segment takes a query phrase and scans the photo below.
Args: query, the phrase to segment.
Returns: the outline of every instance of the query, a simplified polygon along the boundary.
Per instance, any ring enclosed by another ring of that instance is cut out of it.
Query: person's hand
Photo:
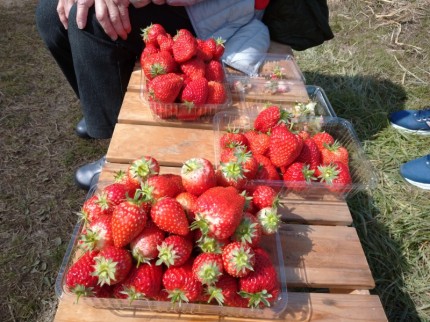
[[[96,17],[102,27],[108,36],[113,40],[117,40],[119,37],[125,40],[128,34],[131,30],[131,24],[130,24],[128,8],[130,1],[128,0],[77,0],[77,24],[80,29],[85,28],[87,21],[89,8],[94,5],[95,7]]]
[[[166,0],[152,0],[153,3],[157,5],[162,5],[166,3]]]
[[[75,0],[59,0],[57,6],[57,11],[59,18],[65,29],[68,29],[68,20],[70,9],[75,2]]]

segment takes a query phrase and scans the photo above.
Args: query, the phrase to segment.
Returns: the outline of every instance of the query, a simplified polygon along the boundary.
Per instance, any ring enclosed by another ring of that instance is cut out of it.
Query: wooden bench
[[[346,201],[334,199],[318,200],[293,198],[283,200],[282,216],[284,223],[280,232],[283,249],[288,290],[288,306],[280,319],[288,321],[387,321],[379,296],[370,295],[369,290],[373,289],[375,284],[355,228],[351,227],[352,219]],[[191,157],[199,156],[214,160],[213,143],[214,134],[210,124],[200,124],[173,122],[158,122],[153,119],[148,107],[144,106],[139,97],[140,79],[140,72],[138,68],[133,73],[107,154],[107,162],[99,178],[98,190],[113,182],[114,173],[125,169],[131,161],[143,155],[152,155],[162,164],[161,173],[179,173],[181,163]],[[244,321],[248,319],[200,315],[174,314],[138,311],[98,309],[84,304],[75,304],[69,299],[64,299],[59,301],[55,322],[78,321],[113,321],[118,322],[155,321]],[[270,51],[285,53],[290,48],[273,43]]]

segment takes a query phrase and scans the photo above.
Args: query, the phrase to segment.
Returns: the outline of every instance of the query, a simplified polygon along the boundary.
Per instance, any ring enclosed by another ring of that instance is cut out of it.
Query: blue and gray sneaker
[[[430,190],[430,153],[429,155],[412,160],[404,164],[400,168],[400,173],[405,180],[411,184],[425,190]]]
[[[393,127],[397,129],[408,133],[420,135],[430,135],[430,107],[426,107],[425,109],[421,110],[403,110],[392,113],[389,115],[389,119]]]

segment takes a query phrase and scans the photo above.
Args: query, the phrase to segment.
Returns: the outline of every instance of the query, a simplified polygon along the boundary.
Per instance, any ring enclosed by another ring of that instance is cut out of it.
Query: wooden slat
[[[290,292],[288,295],[288,303],[285,311],[280,318],[280,321],[359,321],[367,322],[378,321],[387,321],[385,314],[378,296],[374,295],[361,295],[318,293],[300,293]],[[60,302],[54,322],[134,322],[155,321],[159,322],[182,321],[206,321],[210,322],[221,321],[263,321],[261,320],[213,316],[209,315],[185,315],[137,311],[124,311],[101,309],[97,309],[84,304],[74,304],[72,298],[60,300]]]
[[[287,199],[282,199],[281,201],[282,207],[279,208],[279,212],[282,216],[282,221],[289,223],[314,224],[317,225],[334,225],[347,226],[352,223],[352,218],[347,204],[343,201],[336,201],[332,202],[324,200],[313,201],[311,200]],[[112,183],[114,178],[115,172],[121,170],[125,171],[128,165],[126,164],[112,163],[108,162],[104,167],[98,182],[98,187],[99,191],[107,185]],[[180,174],[180,167],[161,167],[160,173],[169,173]]]

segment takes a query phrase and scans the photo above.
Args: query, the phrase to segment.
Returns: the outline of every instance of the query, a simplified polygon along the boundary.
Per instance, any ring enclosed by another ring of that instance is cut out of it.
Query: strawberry
[[[113,238],[111,224],[112,215],[102,215],[97,218],[87,225],[85,230],[82,234],[80,238],[80,247],[86,250],[100,250],[109,245],[113,245]]]
[[[257,212],[256,217],[260,223],[264,235],[269,235],[273,234],[277,232],[281,224],[281,215],[278,214],[277,207],[266,207],[261,209]]]
[[[273,181],[280,180],[280,177],[275,166],[272,163],[270,159],[265,156],[256,154],[254,156],[259,165],[259,169],[255,177],[256,180],[266,180]]]
[[[158,251],[158,260],[156,261],[156,265],[160,265],[164,264],[168,267],[173,266],[180,266],[184,264],[190,257],[193,247],[192,242],[184,237],[177,235],[171,235],[166,237],[162,243],[157,247]]]
[[[233,148],[237,146],[243,146],[247,147],[248,145],[248,140],[246,136],[246,134],[242,133],[239,129],[233,128],[228,128],[226,132],[221,135],[220,140],[220,148],[222,149],[229,148]]]
[[[224,46],[225,40],[224,40],[220,37],[215,40],[216,42],[215,51],[214,51],[212,59],[215,60],[220,60],[222,56],[224,53],[225,48]]]
[[[246,186],[247,180],[245,173],[246,173],[243,164],[237,161],[229,161],[231,162],[221,163],[216,172],[217,180],[217,184],[220,186],[227,187],[231,186],[237,188],[235,189],[241,190]]]
[[[119,183],[125,185],[127,191],[126,195],[131,196],[129,197],[134,197],[136,191],[140,186],[140,182],[137,181],[130,178],[129,177],[127,171],[119,170],[114,173],[114,179],[115,183]]]
[[[178,63],[182,63],[190,59],[196,55],[198,50],[198,46],[196,38],[189,31],[185,29],[180,29],[177,33],[173,38],[174,42],[172,48],[173,55],[175,59]]]
[[[161,51],[153,54],[145,58],[144,62],[141,61],[142,71],[147,80],[151,80],[157,76],[170,73],[174,73],[177,68],[177,64],[173,57],[169,52],[165,51]]]
[[[222,253],[222,249],[230,242],[230,239],[228,238],[222,240],[212,237],[203,234],[201,230],[194,230],[195,234],[195,243],[197,246],[202,252],[211,253]]]
[[[252,194],[252,198],[253,204],[258,208],[256,209],[261,209],[267,207],[271,207],[278,204],[279,200],[278,199],[278,193],[271,186],[265,185],[258,185],[254,190]]]
[[[232,241],[238,241],[242,243],[247,243],[252,247],[256,247],[259,243],[261,239],[262,233],[262,228],[260,223],[255,216],[250,213],[245,212],[240,223],[232,237]]]
[[[134,273],[128,290],[129,292],[129,299],[151,299],[157,297],[161,290],[162,286],[162,281],[163,271],[162,267],[151,262],[147,264],[139,266]]]
[[[93,274],[98,277],[98,284],[102,286],[106,284],[109,285],[114,285],[119,283],[126,279],[128,274],[132,267],[132,258],[130,254],[126,249],[122,248],[118,248],[114,246],[108,246],[101,250],[95,258],[94,270]]]
[[[166,51],[170,53],[172,53],[172,47],[174,42],[172,37],[170,34],[166,33],[167,34],[159,34],[157,37],[157,41],[160,51]]]
[[[193,302],[199,300],[203,290],[202,284],[193,277],[192,264],[191,260],[181,266],[177,267],[172,266],[166,269],[164,273],[162,278],[162,282],[165,288],[168,293],[168,297],[172,303]]]
[[[199,39],[197,39],[198,50],[197,51],[197,56],[204,60],[202,61],[208,62],[212,59],[216,49],[216,42],[214,38],[209,38],[205,40]]]
[[[141,233],[134,238],[130,243],[130,247],[132,255],[137,262],[137,267],[142,263],[148,263],[157,257],[159,252],[157,248],[163,241],[165,237],[165,232],[159,228],[149,219]]]
[[[177,178],[168,174],[160,174],[162,175],[154,176],[148,178],[142,189],[144,193],[148,199],[150,198],[156,200],[165,197],[169,197],[174,198],[180,193],[184,190],[182,183],[177,181]]]
[[[254,179],[258,170],[259,166],[258,162],[256,160],[253,156],[251,152],[246,150],[246,148],[242,146],[237,146],[228,153],[223,153],[221,156],[221,162],[236,162],[240,164],[243,168],[245,178],[249,180]],[[226,152],[229,150],[225,150]]]
[[[194,278],[200,282],[205,285],[211,285],[217,282],[224,271],[223,266],[223,260],[221,254],[211,253],[200,253],[194,260],[192,267],[193,274]]]
[[[207,99],[208,93],[208,81],[202,77],[191,79],[185,86],[181,94],[181,102],[187,103],[191,103],[194,105],[200,105],[205,104]]]
[[[301,130],[301,132],[300,130],[298,134],[303,140],[303,141],[307,140],[311,138],[311,134],[307,131],[305,130]]]
[[[65,285],[68,290],[72,292],[77,296],[77,300],[79,300],[80,296],[91,296],[94,294],[93,291],[96,286],[98,281],[97,277],[93,275],[95,262],[94,258],[98,255],[98,251],[88,251],[81,256],[77,261],[73,263],[67,271]]]
[[[152,207],[150,213],[152,219],[155,224],[161,229],[165,231],[173,234],[177,234],[182,236],[186,236],[189,231],[188,225],[188,221],[185,213],[180,203],[173,198],[166,197],[156,201]]]
[[[209,160],[202,158],[192,158],[186,161],[185,161],[181,168],[181,172],[182,182],[186,190],[196,196],[201,195],[205,191],[215,186],[216,184],[216,180],[215,171],[213,165]]]
[[[130,184],[134,186],[140,187],[142,182],[146,181],[149,177],[154,176],[159,174],[160,168],[158,161],[154,158],[150,156],[141,156],[143,157],[133,160],[127,169],[127,175],[129,179]]]
[[[97,218],[103,215],[111,215],[114,207],[110,204],[108,202],[106,198],[99,195],[94,195],[88,199],[84,202],[82,207],[78,215],[86,222],[92,222]]]
[[[337,141],[335,140],[336,141],[332,144],[323,144],[323,146],[321,150],[322,163],[325,164],[330,164],[331,162],[338,161],[348,165],[349,161],[349,155],[348,150]]]
[[[302,149],[299,155],[296,159],[295,161],[298,162],[302,162],[308,164],[310,169],[315,170],[321,163],[321,153],[317,145],[313,139],[309,138],[304,140]]]
[[[143,68],[146,58],[153,54],[157,53],[160,51],[159,47],[155,44],[147,44],[143,50],[140,57],[140,66]]]
[[[231,276],[227,274],[223,274],[225,275],[220,276],[219,280],[213,285],[208,286],[206,294],[207,300],[206,298],[205,302],[210,303],[214,300],[220,305],[242,307],[247,307],[248,300],[242,298],[238,293],[239,289],[238,284],[238,279]]]
[[[207,97],[206,104],[223,104],[226,102],[227,98],[227,94],[224,86],[222,83],[215,81],[209,81],[208,84],[208,93]]]
[[[352,183],[352,180],[348,166],[343,163],[338,161],[334,161],[328,165],[323,165],[318,167],[319,173],[320,173],[319,177],[320,181],[326,183],[330,191],[336,192],[337,193],[341,193],[348,192]]]
[[[176,200],[180,203],[184,210],[190,223],[194,220],[195,215],[194,210],[197,199],[197,196],[187,191],[185,191],[176,196]]]
[[[310,183],[316,179],[315,175],[314,177],[315,170],[310,169],[309,165],[302,162],[294,162],[288,166],[283,174],[283,179],[286,187],[295,191],[301,191],[305,190]]]
[[[261,248],[257,248],[254,250],[255,254],[255,259],[254,270],[244,277],[239,279],[239,287],[241,296],[249,299],[248,307],[270,306],[276,299],[273,295],[279,293],[279,283],[275,267],[273,265],[269,255]]]
[[[215,237],[221,240],[228,238],[233,234],[239,224],[240,223],[245,202],[245,198],[239,194],[235,188],[231,187],[214,187],[207,190],[198,198],[195,211],[196,213],[196,220],[192,225],[193,229],[200,228],[204,235],[208,235],[211,237]]]
[[[269,153],[269,157],[271,161],[276,167],[280,167],[287,166],[293,162],[299,155],[301,151],[303,144],[303,140],[293,133],[289,131],[287,127],[283,125],[280,125],[273,128],[270,138]]]
[[[103,197],[106,198],[107,202],[113,207],[117,206],[120,203],[125,200],[129,191],[129,189],[126,184],[118,183],[115,182],[103,188],[102,193]]]
[[[270,138],[268,134],[252,130],[251,131],[247,131],[244,135],[245,135],[248,141],[249,150],[253,153],[253,155],[259,154],[261,155],[265,155],[269,148],[270,142]]]
[[[204,61],[200,58],[196,56],[180,64],[180,69],[185,76],[191,79],[200,78],[206,77],[205,76],[205,69],[206,67]]]
[[[255,261],[254,252],[250,245],[240,242],[235,241],[225,246],[222,252],[222,257],[223,261],[224,269],[228,274],[234,277],[243,277],[250,273],[253,269]]]
[[[145,45],[152,44],[157,45],[158,47],[157,37],[161,34],[166,34],[166,32],[163,26],[159,24],[152,24],[147,27],[141,30],[142,31],[141,35],[145,44]]]
[[[183,79],[178,75],[174,73],[168,73],[166,74],[160,75],[151,80],[148,85],[148,89],[149,97],[151,101],[166,103],[174,103],[182,88],[183,83]]]
[[[111,225],[112,227],[112,234],[114,245],[119,248],[127,245],[144,229],[148,216],[147,212],[144,206],[142,206],[142,200],[137,198],[133,199],[130,198],[117,205],[112,215]]]
[[[333,136],[326,132],[316,132],[312,137],[312,138],[320,150],[323,148],[324,144],[328,144],[329,145],[333,144],[335,140],[334,140]]]
[[[225,81],[224,72],[224,70],[221,62],[217,60],[210,60],[205,66],[205,76],[208,81],[215,81],[221,83]]]
[[[284,111],[276,105],[270,105],[267,107],[258,114],[254,121],[254,126],[255,130],[266,133],[268,132],[278,124],[281,122],[285,123],[289,122],[291,118],[291,114],[286,111]]]
[[[198,106],[194,106],[194,104],[192,103],[186,103],[186,104],[179,106],[178,109],[176,116],[178,120],[185,121],[194,121],[199,119],[202,115],[202,111],[200,107]]]

